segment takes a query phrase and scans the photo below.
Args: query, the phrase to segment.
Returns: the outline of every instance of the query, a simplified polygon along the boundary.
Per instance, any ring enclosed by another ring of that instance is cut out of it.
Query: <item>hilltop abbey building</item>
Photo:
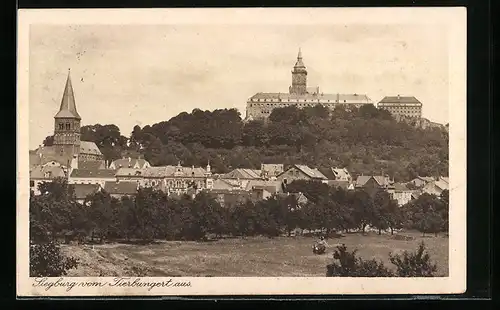
[[[104,167],[104,158],[102,153],[94,142],[86,141],[82,141],[80,137],[80,128],[81,118],[77,111],[70,73],[69,71],[68,74],[59,110],[54,117],[54,134],[53,145],[49,146],[41,146],[33,152],[30,151],[30,167],[44,165],[49,162],[55,162],[66,168],[78,169],[78,164],[93,164]]]
[[[274,108],[281,108],[295,105],[299,108],[312,107],[320,104],[332,110],[337,106],[341,105],[359,107],[365,104],[373,104],[372,100],[365,95],[355,94],[325,94],[320,92],[319,87],[307,87],[307,71],[302,58],[302,54],[299,48],[298,58],[292,71],[292,84],[289,88],[288,93],[264,93],[260,92],[249,98],[247,102],[246,115],[247,120],[263,119],[268,118]]]

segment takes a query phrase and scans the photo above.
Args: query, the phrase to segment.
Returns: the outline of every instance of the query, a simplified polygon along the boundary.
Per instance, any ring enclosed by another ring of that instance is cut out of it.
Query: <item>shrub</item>
[[[66,257],[61,253],[59,245],[52,241],[49,242],[36,244],[31,244],[30,251],[30,277],[54,277],[66,275],[68,270],[77,267],[77,259],[70,257]]]
[[[397,269],[397,275],[401,277],[434,277],[437,270],[437,266],[431,262],[430,256],[425,250],[425,246],[423,242],[421,242],[416,252],[411,253],[404,251],[402,255],[394,255],[390,254],[390,259],[391,263],[395,265]]]
[[[334,261],[332,264],[327,265],[327,277],[389,277],[394,276],[392,272],[386,268],[382,262],[378,262],[374,259],[366,261],[360,258],[356,257],[357,250],[353,250],[352,252],[348,252],[346,246],[342,245],[337,247],[333,256],[335,260],[338,260],[338,263]]]

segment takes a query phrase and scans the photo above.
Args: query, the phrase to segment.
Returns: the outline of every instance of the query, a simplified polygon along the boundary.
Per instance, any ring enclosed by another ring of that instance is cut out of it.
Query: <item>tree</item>
[[[67,275],[68,270],[78,267],[78,261],[72,257],[66,257],[61,253],[60,246],[52,241],[44,243],[31,243],[30,248],[30,277],[55,277]]]
[[[424,243],[422,242],[419,246],[415,253],[411,253],[404,251],[402,255],[398,254],[394,255],[391,252],[390,257],[391,263],[395,265],[397,269],[397,275],[401,277],[434,277],[437,270],[437,265],[431,262],[430,255],[426,252]]]

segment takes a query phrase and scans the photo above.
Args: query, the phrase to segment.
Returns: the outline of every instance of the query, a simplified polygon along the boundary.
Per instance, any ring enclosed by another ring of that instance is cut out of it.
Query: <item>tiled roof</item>
[[[260,92],[249,98],[248,102],[255,102],[255,100],[269,100],[269,102],[296,102],[301,103],[297,100],[306,100],[306,102],[321,102],[330,100],[330,103],[360,103],[369,104],[374,102],[366,95],[362,94],[304,94],[304,95],[284,93],[266,93]]]
[[[368,176],[360,175],[362,176],[358,176],[356,180],[356,186],[364,186],[368,181],[371,177],[372,176]]]
[[[394,186],[394,190],[397,191],[412,191],[405,185],[407,184],[399,183],[394,183],[393,186]]]
[[[80,160],[79,162],[78,160],[78,169],[85,170],[94,170],[105,169],[105,166],[103,161],[84,161]]]
[[[119,168],[116,172],[115,176],[141,176],[142,174],[142,169],[126,168]]]
[[[142,175],[145,177],[157,178],[172,177],[196,177],[198,178],[205,177],[206,170],[202,168],[198,167],[192,167],[170,166],[156,166],[154,167],[147,167],[142,170]]]
[[[390,182],[388,178],[383,176],[362,176],[358,176],[358,177],[356,181],[356,185],[357,187],[364,186],[369,179],[373,178],[379,186],[389,186],[390,184]]]
[[[244,189],[248,191],[254,189],[264,189],[271,193],[281,192],[282,190],[282,185],[281,181],[254,180],[250,180],[246,185]]]
[[[76,199],[83,199],[87,197],[88,195],[96,193],[99,189],[101,187],[97,184],[70,184],[72,185],[69,185],[73,187]]]
[[[260,179],[261,177],[261,171],[259,170],[251,169],[237,168],[230,172],[221,176],[221,178],[226,179]]]
[[[331,168],[319,168],[319,171],[329,180],[335,180],[335,176]]]
[[[435,186],[442,190],[447,190],[449,187],[449,183],[444,180],[440,179],[440,180],[434,182]]]
[[[118,194],[127,195],[136,194],[137,192],[137,183],[135,182],[119,181],[121,182],[111,181],[107,181],[106,183],[105,181],[104,191],[105,191],[110,194]]]
[[[379,103],[418,103],[422,104],[421,103],[419,100],[412,96],[388,96],[384,97]]]
[[[80,144],[80,153],[87,154],[98,155],[102,155],[102,153],[94,142],[86,141],[81,141]]]
[[[293,165],[307,175],[312,178],[319,179],[327,180],[327,177],[322,174],[319,170],[315,168],[315,169],[309,167],[305,165]]]
[[[59,166],[50,166],[52,165],[42,166],[41,165],[34,167],[30,172],[30,179],[52,179],[58,177],[66,177],[65,173],[63,168]]]
[[[77,111],[75,101],[71,80],[69,72],[68,73],[67,80],[62,98],[59,112],[55,116],[55,118],[75,118],[80,120],[81,118]]]
[[[84,170],[82,169],[74,169],[71,174],[69,178],[114,178],[115,176],[116,170],[106,169]]]

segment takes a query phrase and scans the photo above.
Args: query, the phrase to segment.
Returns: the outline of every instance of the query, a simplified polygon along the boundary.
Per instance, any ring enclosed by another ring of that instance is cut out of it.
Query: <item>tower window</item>
[[[59,130],[64,130],[64,124],[62,123],[57,124],[59,125]]]
[[[70,123],[67,123],[65,124],[66,130],[70,130],[71,128],[71,127]]]

